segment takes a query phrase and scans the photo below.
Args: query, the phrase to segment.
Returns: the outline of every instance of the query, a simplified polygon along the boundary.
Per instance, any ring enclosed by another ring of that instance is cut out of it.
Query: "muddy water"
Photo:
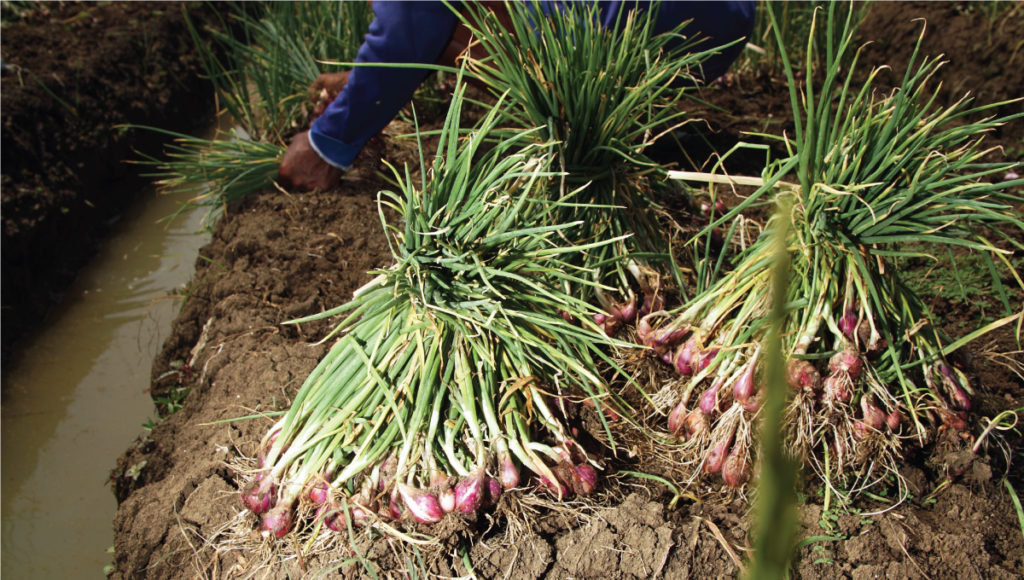
[[[71,286],[58,309],[36,335],[25,340],[3,373],[2,430],[2,577],[7,578],[103,578],[103,568],[113,560],[107,549],[114,543],[111,522],[117,506],[106,480],[117,456],[145,431],[142,425],[157,414],[147,391],[151,364],[181,303],[174,297],[191,278],[198,249],[208,237],[197,233],[203,211],[182,215],[169,224],[157,222],[173,213],[182,197],[145,192],[135,206],[125,214],[100,253]]]

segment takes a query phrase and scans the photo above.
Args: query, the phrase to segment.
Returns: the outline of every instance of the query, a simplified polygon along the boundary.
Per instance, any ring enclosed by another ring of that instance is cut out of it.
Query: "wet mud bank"
[[[33,329],[60,298],[80,267],[94,254],[105,232],[146,184],[137,167],[125,163],[140,151],[156,153],[165,139],[146,131],[122,131],[119,124],[149,125],[186,133],[208,123],[213,112],[213,91],[204,79],[185,20],[185,10],[199,22],[211,17],[210,9],[197,3],[72,3],[44,3],[29,7],[4,8],[2,39],[2,177],[2,356],[5,364],[18,340]]]

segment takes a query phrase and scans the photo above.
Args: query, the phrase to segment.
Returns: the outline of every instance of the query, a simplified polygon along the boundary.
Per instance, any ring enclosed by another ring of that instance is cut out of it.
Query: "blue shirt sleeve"
[[[385,127],[411,99],[417,87],[429,73],[422,69],[357,66],[350,73],[347,85],[310,128],[309,137],[313,149],[332,166],[347,170],[367,141]],[[451,9],[440,2],[400,1],[391,2],[373,1],[374,19],[355,59],[355,63],[435,63],[450,41],[457,19]]]
[[[749,40],[755,24],[756,3],[750,0],[735,0],[723,1],[705,1],[661,2],[655,33],[664,33],[684,21],[692,21],[682,31],[685,36],[696,36],[703,39],[694,50],[705,50],[741,39]],[[700,75],[704,82],[710,82],[723,75],[742,52],[746,43],[738,42],[727,48],[714,54],[702,63]]]
[[[348,169],[367,141],[385,127],[412,97],[416,89],[429,72],[421,69],[357,66],[351,72],[346,87],[311,126],[309,137],[312,148],[326,161],[337,168]],[[374,19],[354,61],[358,63],[435,63],[449,43],[458,19],[452,9],[440,2],[376,0],[373,4]],[[723,2],[666,2],[661,5],[656,32],[664,32],[684,20],[694,20],[684,33],[699,33],[709,39],[700,48],[727,42],[749,35],[753,27],[754,3],[750,0]],[[723,73],[744,47],[738,44],[711,58],[703,64],[704,77],[710,81]],[[635,1],[615,0],[610,2],[599,2],[604,25],[611,25],[623,4],[632,7]],[[562,3],[555,1],[545,4],[558,5]]]

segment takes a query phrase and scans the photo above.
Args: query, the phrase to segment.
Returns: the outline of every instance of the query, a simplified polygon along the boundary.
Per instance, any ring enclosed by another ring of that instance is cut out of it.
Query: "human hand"
[[[347,84],[349,74],[348,70],[334,73],[323,73],[309,86],[308,91],[310,100],[314,103],[312,118],[317,119]]]
[[[278,178],[279,183],[286,188],[307,191],[318,189],[322,191],[329,190],[337,185],[342,174],[341,170],[329,164],[320,157],[312,147],[309,141],[308,131],[295,134],[281,161]]]
[[[309,86],[309,93],[312,99],[319,96],[324,89],[331,95],[337,95],[347,84],[350,71],[340,71],[340,72],[320,74],[316,80]]]

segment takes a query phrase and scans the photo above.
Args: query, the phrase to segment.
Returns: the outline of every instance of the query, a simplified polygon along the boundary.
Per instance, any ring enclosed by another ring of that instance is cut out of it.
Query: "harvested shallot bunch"
[[[458,85],[433,165],[423,168],[419,189],[409,173],[395,175],[402,192],[382,194],[382,202],[402,215],[401,226],[388,226],[395,263],[358,291],[351,302],[304,320],[348,314],[332,334],[340,337],[298,391],[290,410],[268,430],[241,498],[246,507],[260,516],[264,535],[281,538],[302,523],[302,514],[313,514],[312,523],[334,530],[380,522],[408,521],[431,525],[450,515],[471,515],[496,503],[503,492],[515,488],[538,489],[560,499],[593,493],[601,464],[572,437],[562,405],[593,399],[597,415],[604,423],[607,404],[624,410],[594,369],[612,342],[591,319],[599,310],[560,289],[590,283],[588,273],[570,265],[566,257],[607,242],[568,243],[560,233],[579,224],[552,224],[542,217],[551,213],[545,190],[551,177],[551,146],[508,135],[496,144],[490,143],[501,103],[469,133],[458,130],[464,85]]]
[[[875,70],[858,90],[852,82],[858,53],[851,50],[852,32],[849,26],[843,35],[829,36],[827,50],[833,61],[817,88],[808,83],[801,91],[787,60],[796,134],[783,142],[792,156],[775,162],[764,173],[761,186],[748,200],[709,223],[706,232],[735,218],[744,206],[767,201],[777,207],[760,237],[736,254],[733,267],[675,312],[652,312],[638,323],[638,336],[682,378],[668,417],[668,427],[705,474],[720,476],[728,486],[738,487],[749,479],[754,462],[749,436],[760,406],[764,375],[762,356],[772,295],[773,234],[783,236],[789,265],[785,317],[780,335],[791,394],[787,411],[788,449],[827,479],[851,476],[844,489],[866,488],[894,469],[905,447],[945,438],[954,444],[972,438],[970,410],[976,391],[949,355],[981,333],[1019,318],[1017,313],[955,341],[945,334],[921,297],[904,285],[899,260],[949,248],[977,254],[997,272],[1007,253],[1021,245],[1002,230],[1024,228],[1018,207],[1024,200],[1015,190],[1024,180],[1002,180],[1015,164],[987,162],[982,136],[1000,125],[1021,118],[1024,113],[977,119],[1004,103],[974,107],[966,97],[947,108],[935,106],[935,94],[925,87],[942,62],[913,55],[901,86],[883,95],[874,89]],[[1019,285],[1021,277],[1010,268],[1010,275]]]

